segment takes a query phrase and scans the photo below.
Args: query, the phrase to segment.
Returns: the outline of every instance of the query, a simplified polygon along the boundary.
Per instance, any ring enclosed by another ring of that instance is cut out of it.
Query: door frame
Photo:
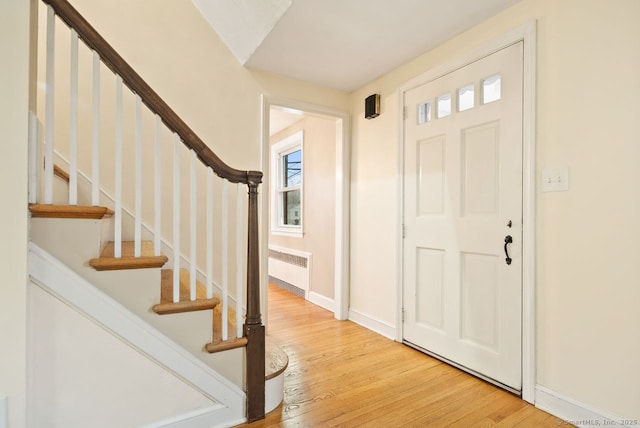
[[[536,357],[535,277],[536,187],[536,131],[536,21],[534,20],[483,44],[478,48],[432,69],[400,86],[398,91],[399,149],[399,168],[401,172],[399,182],[399,218],[404,222],[404,102],[405,92],[434,80],[513,44],[523,41],[523,158],[522,163],[523,189],[522,303],[522,399],[531,403],[535,401]],[[401,343],[403,339],[403,321],[402,317],[404,281],[403,272],[404,259],[403,234],[400,229],[398,244],[399,261],[397,299],[398,304],[397,339]]]
[[[261,219],[263,226],[262,234],[261,283],[268,284],[268,248],[270,201],[270,137],[269,133],[270,109],[273,105],[331,117],[341,121],[341,130],[337,132],[336,144],[335,207],[335,220],[334,295],[333,310],[335,318],[339,320],[348,320],[349,298],[349,252],[350,184],[350,117],[348,112],[334,109],[327,107],[289,99],[262,95],[262,139],[261,148],[262,170],[264,174],[262,209]],[[266,303],[268,296],[264,286],[262,299]]]

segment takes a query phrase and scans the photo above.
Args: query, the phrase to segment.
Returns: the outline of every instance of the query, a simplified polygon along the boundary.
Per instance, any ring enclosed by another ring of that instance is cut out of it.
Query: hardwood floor
[[[401,344],[394,342],[349,321],[336,321],[331,313],[271,284],[269,291],[269,335],[289,355],[289,366],[285,373],[285,395],[283,404],[261,421],[243,425],[241,427],[491,427],[548,427],[567,426],[563,421],[536,408],[507,392]]]

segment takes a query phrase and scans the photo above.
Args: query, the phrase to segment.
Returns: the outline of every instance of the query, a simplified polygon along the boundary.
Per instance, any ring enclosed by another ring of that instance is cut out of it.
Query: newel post
[[[246,348],[247,403],[247,417],[249,422],[265,418],[265,328],[261,321],[260,302],[260,282],[258,212],[258,186],[261,182],[262,174],[258,172],[248,172],[248,183],[248,250],[247,259],[247,310],[244,328],[244,334],[248,341]]]

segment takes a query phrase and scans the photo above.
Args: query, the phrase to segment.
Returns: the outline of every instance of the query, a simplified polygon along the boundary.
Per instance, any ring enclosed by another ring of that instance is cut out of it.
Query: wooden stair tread
[[[206,351],[210,353],[214,353],[238,348],[243,347],[247,345],[248,341],[246,337],[239,338],[233,338],[223,341],[216,343],[210,343],[205,346]]]
[[[96,206],[60,205],[46,204],[31,204],[29,209],[33,218],[64,218],[87,219],[101,219],[110,217],[115,213],[106,207]]]
[[[161,294],[160,303],[153,306],[153,311],[161,315],[212,309],[216,308],[220,304],[220,300],[216,296],[209,300],[206,295],[206,288],[203,284],[196,280],[196,300],[190,301],[190,274],[188,270],[184,269],[180,270],[180,302],[173,302],[173,269],[166,269],[161,271]]]
[[[267,337],[266,336],[265,343],[265,381],[269,380],[278,376],[284,372],[288,366],[289,361],[288,356],[280,347]]]
[[[213,333],[212,342],[206,345],[206,350],[211,353],[213,353],[236,348],[246,346],[247,341],[245,337],[235,337],[237,329],[236,318],[236,312],[233,307],[228,306],[227,321],[229,338],[225,341],[222,340],[222,304],[214,309],[213,314]]]
[[[215,307],[213,314],[213,335],[212,342],[206,345],[205,349],[210,353],[214,353],[246,346],[247,342],[246,337],[235,337],[236,327],[236,312],[234,308],[230,306],[228,307],[227,322],[229,336],[226,341],[222,341],[222,305]]]
[[[141,257],[134,257],[134,241],[122,241],[122,258],[114,258],[114,243],[110,242],[105,246],[100,257],[89,260],[89,265],[98,271],[107,270],[139,269],[148,268],[160,268],[169,260],[165,255],[155,256],[154,249],[152,241],[141,241]]]

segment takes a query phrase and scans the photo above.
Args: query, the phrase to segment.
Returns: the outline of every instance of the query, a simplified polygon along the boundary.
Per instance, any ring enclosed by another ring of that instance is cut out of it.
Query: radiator
[[[311,254],[296,250],[281,247],[269,246],[268,267],[269,281],[299,296],[306,298],[310,289]]]

